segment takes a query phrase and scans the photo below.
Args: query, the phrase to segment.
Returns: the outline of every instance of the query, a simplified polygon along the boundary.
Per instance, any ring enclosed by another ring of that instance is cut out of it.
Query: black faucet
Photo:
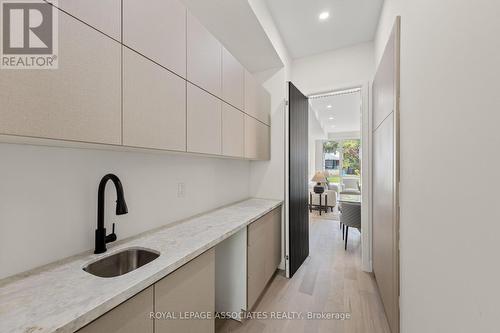
[[[106,244],[110,242],[116,241],[117,237],[115,233],[115,225],[113,222],[112,233],[106,236],[106,229],[104,226],[104,204],[105,190],[108,180],[112,180],[115,186],[117,194],[116,209],[116,215],[128,214],[128,209],[124,198],[122,185],[120,180],[115,174],[107,174],[101,179],[98,190],[98,201],[97,224],[97,228],[95,231],[95,249],[94,253],[99,254],[107,251]]]

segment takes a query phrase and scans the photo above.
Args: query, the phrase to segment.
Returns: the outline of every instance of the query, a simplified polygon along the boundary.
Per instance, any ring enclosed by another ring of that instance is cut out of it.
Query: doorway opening
[[[348,241],[353,242],[353,230],[358,231],[358,236],[362,233],[362,167],[362,99],[361,88],[340,90],[309,96],[310,130],[310,152],[309,173],[313,175],[310,185],[309,204],[311,221],[316,221],[318,217],[338,221],[342,229],[342,237],[345,243],[345,249],[348,250]],[[357,237],[356,242],[350,246],[361,247],[360,241],[361,237]],[[351,238],[349,241],[349,228],[351,228]],[[318,189],[321,185],[325,190]]]
[[[347,251],[351,248],[361,255],[360,270],[371,272],[371,241],[370,208],[371,200],[370,175],[370,148],[369,85],[368,81],[366,84],[307,96],[300,94],[298,99],[289,98],[289,110],[287,119],[289,143],[285,150],[289,154],[286,159],[288,163],[286,173],[290,183],[286,191],[286,204],[288,208],[285,218],[285,254],[287,259],[296,256],[293,251],[298,248],[305,249],[310,247],[310,238],[303,235],[308,234],[309,224],[315,219],[328,219],[340,222],[341,214],[340,206],[355,206],[355,224],[350,224]],[[296,265],[290,270],[290,263],[286,262],[287,276],[291,277],[309,254],[305,250],[300,257],[300,265]],[[298,182],[302,178],[296,192],[292,191],[294,182]],[[296,113],[307,114],[298,120]],[[302,147],[304,139],[308,147]],[[304,218],[303,209],[308,210]],[[306,123],[307,133],[303,130]],[[300,138],[293,136],[300,133]]]

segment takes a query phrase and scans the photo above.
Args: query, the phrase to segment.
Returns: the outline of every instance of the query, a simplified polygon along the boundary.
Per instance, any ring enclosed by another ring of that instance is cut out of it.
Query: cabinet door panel
[[[246,113],[255,118],[268,125],[270,125],[270,96],[268,92],[259,84],[252,74],[245,70],[245,113]]]
[[[61,0],[56,3],[57,7],[63,10],[100,31],[119,41],[121,40],[121,0]],[[47,0],[47,2],[54,2],[51,0]]]
[[[245,146],[244,141],[244,115],[242,112],[226,103],[223,103],[222,114],[222,154],[226,156],[240,157],[244,157],[244,150]]]
[[[261,86],[259,86],[258,101],[258,106],[257,119],[258,119],[268,125],[270,125],[271,97],[269,93],[266,89]]]
[[[151,0],[146,2],[134,0],[123,0],[123,38],[124,44],[171,70],[182,77],[186,78],[186,9],[184,5],[177,0]]]
[[[150,313],[153,312],[153,287],[149,287],[135,296],[126,301],[89,324],[78,331],[78,333],[135,333],[139,332],[144,333],[153,333],[153,321],[150,317]]]
[[[251,117],[245,114],[245,157],[251,159],[267,160],[270,159],[270,128],[266,125]]]
[[[280,262],[281,256],[281,207],[265,215],[248,226],[248,249],[247,253],[248,277],[247,283],[248,309],[252,308],[259,297],[272,277]]]
[[[253,117],[257,118],[258,114],[257,110],[258,108],[258,86],[256,81],[251,73],[245,70],[244,83],[244,102],[245,100],[244,107],[244,112]]]
[[[224,48],[222,50],[222,99],[239,109],[244,110],[244,68],[231,53]]]
[[[214,250],[211,249],[178,269],[155,284],[155,311],[164,312],[171,312],[177,315],[186,312],[211,313],[213,318],[215,307],[215,257]],[[215,328],[215,324],[213,319],[202,319],[178,320],[167,319],[163,320],[155,320],[155,333],[167,333],[174,332],[178,333],[199,332],[214,332]]]
[[[119,43],[102,34],[62,12],[59,12],[59,68],[54,70],[2,70],[0,77],[0,99],[2,103],[0,110],[0,133],[6,134],[109,144],[121,144],[121,47]]]
[[[192,152],[221,155],[221,134],[222,130],[221,119],[221,101],[215,97],[193,85],[188,82],[187,99],[187,148],[188,152]]]
[[[129,146],[184,151],[186,150],[186,81],[131,50],[124,48],[123,101],[123,144]]]
[[[187,76],[188,80],[217,96],[222,97],[221,91],[222,87],[222,45],[193,15],[188,12],[187,19]]]

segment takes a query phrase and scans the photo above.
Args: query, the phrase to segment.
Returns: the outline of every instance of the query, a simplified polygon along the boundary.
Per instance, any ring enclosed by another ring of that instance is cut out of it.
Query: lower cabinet
[[[173,332],[177,333],[200,332],[212,333],[215,328],[214,316],[215,308],[215,251],[211,249],[179,268],[151,286],[108,312],[78,331],[80,333],[150,333]],[[155,320],[150,319],[152,313],[162,313],[162,315],[157,315]],[[194,316],[198,316],[203,319],[195,319]]]
[[[228,314],[235,320],[242,321],[240,312],[254,310],[255,306],[278,267],[281,261],[281,205],[255,221],[235,234],[220,243],[215,247],[216,255],[216,280],[215,299],[217,312],[223,312]]]
[[[109,333],[142,333],[153,332],[153,326],[154,322],[150,319],[150,315],[153,311],[154,287],[151,286],[100,317],[78,331],[80,333],[100,333],[104,332]]]
[[[168,333],[172,332],[179,333],[198,332],[211,333],[215,332],[215,320],[216,302],[218,312],[231,312],[248,311],[252,310],[279,266],[281,259],[281,205],[255,221],[239,232],[179,268],[154,284],[103,315],[78,331],[80,333],[138,333]],[[234,319],[241,320],[237,315]],[[155,319],[151,319],[153,312]]]
[[[248,226],[247,237],[247,310],[251,310],[262,293],[278,267],[281,260],[281,208],[280,206]]]
[[[215,304],[215,251],[211,249],[188,263],[159,281],[155,285],[155,294],[154,307],[156,312],[166,312],[172,314],[176,319],[163,319],[155,320],[155,333],[172,332],[178,333],[197,332],[214,332],[215,326],[214,318]],[[179,318],[190,313],[194,313],[201,316],[208,315],[210,319]]]

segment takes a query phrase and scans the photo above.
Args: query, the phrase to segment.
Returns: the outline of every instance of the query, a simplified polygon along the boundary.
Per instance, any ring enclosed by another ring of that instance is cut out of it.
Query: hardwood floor
[[[247,320],[242,323],[232,320],[218,320],[216,324],[216,332],[249,332],[253,333],[268,332],[297,332],[312,333],[316,332],[355,333],[390,333],[379,295],[377,291],[373,275],[361,271],[360,266],[361,259],[360,250],[360,234],[355,230],[349,232],[348,251],[344,251],[342,237],[338,221],[320,217],[315,213],[310,220],[310,256],[303,265],[291,279],[287,279],[281,274],[276,274],[254,311],[277,312],[301,312],[305,316],[310,312],[350,313],[351,318],[347,320],[324,320],[289,319],[285,320],[269,319],[253,319]]]

